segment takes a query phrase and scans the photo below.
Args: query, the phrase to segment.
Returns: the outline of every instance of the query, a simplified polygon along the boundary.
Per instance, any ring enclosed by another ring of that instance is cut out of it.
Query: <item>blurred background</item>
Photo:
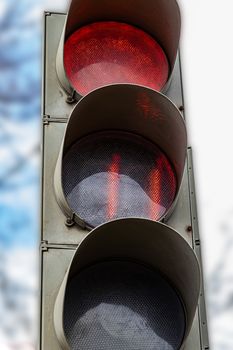
[[[42,24],[44,10],[66,11],[68,0],[0,0],[0,350],[29,350],[36,349],[38,325],[38,275],[39,217],[40,195],[39,191],[40,171],[40,145],[41,141],[40,120]],[[206,294],[209,322],[209,330],[212,350],[233,350],[233,179],[233,162],[232,158],[233,142],[233,126],[232,91],[231,84],[233,76],[233,46],[232,42],[233,24],[232,17],[233,5],[232,0],[180,0],[183,20],[183,29],[181,48],[187,124],[189,133],[189,144],[193,146],[200,229],[202,244]]]

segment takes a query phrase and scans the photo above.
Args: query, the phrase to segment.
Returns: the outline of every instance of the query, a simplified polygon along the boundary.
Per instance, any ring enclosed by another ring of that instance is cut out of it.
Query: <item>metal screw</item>
[[[66,219],[65,225],[68,227],[72,227],[74,224],[74,220],[73,222],[72,217],[71,219],[70,217]]]
[[[68,96],[66,100],[66,101],[68,104],[72,104],[76,101],[75,100],[72,96]]]

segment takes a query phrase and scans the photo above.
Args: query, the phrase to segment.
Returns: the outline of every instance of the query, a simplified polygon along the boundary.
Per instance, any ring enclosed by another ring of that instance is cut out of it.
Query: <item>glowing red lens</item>
[[[130,25],[116,22],[98,22],[82,27],[71,35],[65,43],[64,50],[64,65],[67,76],[71,84],[81,95],[85,95],[91,91],[102,86],[118,83],[129,83],[146,86],[159,91],[163,88],[167,81],[169,72],[169,65],[165,53],[159,45],[153,38],[143,31]]]

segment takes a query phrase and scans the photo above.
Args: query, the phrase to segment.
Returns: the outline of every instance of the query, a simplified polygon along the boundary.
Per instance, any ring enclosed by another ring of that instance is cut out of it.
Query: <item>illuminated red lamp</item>
[[[161,91],[168,79],[169,73],[169,65],[168,60],[163,50],[154,38],[142,30],[128,24],[110,21],[108,22],[98,22],[90,24],[80,28],[70,35],[65,42],[64,49],[64,66],[67,77],[75,90],[81,95],[85,95],[93,90],[106,85],[121,83],[127,83],[140,85]]]

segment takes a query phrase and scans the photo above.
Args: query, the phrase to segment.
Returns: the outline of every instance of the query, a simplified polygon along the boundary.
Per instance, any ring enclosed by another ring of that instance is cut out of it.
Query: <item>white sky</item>
[[[233,0],[180,0],[183,20],[183,28],[181,44],[181,50],[183,65],[184,92],[185,96],[187,125],[189,133],[189,142],[193,148],[194,156],[195,175],[198,203],[199,221],[206,281],[207,299],[216,306],[223,307],[225,301],[233,291],[233,261],[233,249],[230,244],[233,239],[233,161],[232,157],[233,143],[232,81],[233,75],[233,42],[232,38],[233,28],[233,22],[232,18],[233,8]],[[233,349],[233,342],[231,334],[233,334],[233,310],[231,305],[223,314],[217,313],[210,318],[210,333],[212,340],[212,349]],[[219,287],[219,293],[214,297],[209,289],[209,280],[219,262],[223,263],[220,281],[225,282]]]
[[[233,76],[233,46],[232,42],[233,24],[232,18],[233,4],[231,0],[216,1],[212,0],[180,0],[183,17],[183,29],[181,47],[183,62],[183,74],[185,90],[186,110],[187,123],[190,143],[194,148],[197,190],[201,231],[204,247],[204,255],[207,272],[211,271],[222,244],[223,236],[222,227],[232,225],[233,209],[233,187],[232,183],[233,175],[233,163],[231,155],[233,148],[233,139],[232,134],[233,128],[232,93],[231,83]]]

